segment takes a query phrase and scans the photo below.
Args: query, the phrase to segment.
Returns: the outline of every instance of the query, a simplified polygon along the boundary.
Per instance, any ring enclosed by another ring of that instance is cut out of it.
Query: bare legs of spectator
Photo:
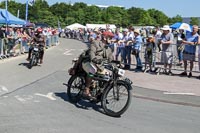
[[[187,76],[187,60],[184,60],[184,72],[180,74],[183,76]],[[192,70],[194,65],[193,61],[190,61],[190,71],[188,76],[189,78],[192,77]]]
[[[169,64],[165,63],[164,66],[164,74],[167,74],[172,76],[173,75],[171,71],[172,65],[173,64]],[[169,71],[167,73],[167,66],[169,66]]]

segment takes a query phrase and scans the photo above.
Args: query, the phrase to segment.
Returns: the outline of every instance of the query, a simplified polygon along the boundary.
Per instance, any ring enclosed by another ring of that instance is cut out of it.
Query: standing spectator
[[[4,47],[2,41],[3,39],[4,41],[5,35],[5,31],[2,26],[1,28],[0,26],[0,58],[3,54],[4,49],[3,51]]]
[[[119,54],[121,57],[121,61],[123,61],[123,47],[124,49],[123,43],[119,42],[122,40],[123,36],[123,34],[121,33],[119,28],[117,28],[115,32],[113,40],[115,40],[116,44],[115,51],[114,49],[115,53],[115,60],[119,60],[118,59]]]
[[[159,28],[160,27],[156,27],[156,28],[153,34],[154,34],[155,40],[156,49],[158,46],[159,51],[161,51],[160,42],[161,37],[162,33]]]
[[[186,45],[185,46],[183,53],[184,68],[184,72],[180,74],[183,76],[187,76],[187,61],[191,62],[190,63],[190,69],[188,77],[190,77],[188,78],[192,77],[192,73],[193,65],[195,63],[193,63],[195,60],[196,45],[198,42],[198,36],[199,36],[197,32],[198,32],[198,27],[197,25],[193,25],[193,30],[190,34],[190,32],[186,34],[186,40],[182,40],[182,43]]]
[[[198,36],[198,60],[199,70],[200,72],[200,36]],[[196,78],[200,79],[200,75]]]
[[[153,58],[153,51],[155,47],[155,43],[154,38],[153,36],[149,36],[146,41],[145,57],[145,71],[147,68],[147,63],[149,66],[149,72],[152,72],[152,68]]]
[[[22,49],[21,53],[24,54],[27,50],[28,52],[28,41],[30,38],[30,37],[27,32],[25,28],[24,30],[22,27]]]
[[[183,63],[183,55],[184,45],[182,44],[182,40],[185,40],[185,36],[184,31],[183,29],[179,29],[179,33],[177,35],[177,50],[179,62],[177,65],[177,66],[181,66]]]
[[[124,44],[125,48],[124,49],[124,53],[123,57],[124,63],[125,64],[124,69],[130,69],[131,61],[131,48],[132,50],[131,46],[132,48],[132,43],[134,39],[134,36],[132,31],[127,29],[124,29],[123,32],[124,34],[122,35],[124,35],[122,40]]]
[[[142,38],[140,35],[140,30],[139,29],[135,29],[134,31],[134,35],[135,37],[133,43],[133,49],[132,54],[134,54],[136,59],[137,64],[136,65],[136,69],[134,70],[138,71],[136,70],[142,71],[142,63],[140,58],[140,54],[139,56],[141,50],[142,44],[143,43]]]
[[[7,36],[8,42],[8,51],[7,51],[10,55],[13,51],[12,50],[15,44],[15,33],[12,27],[9,27],[7,31],[6,38]]]
[[[173,55],[172,54],[172,45],[174,38],[173,34],[170,32],[171,30],[169,26],[167,25],[166,25],[161,29],[163,30],[163,34],[161,36],[162,52],[161,56],[161,60],[164,64],[164,74],[166,74],[173,75],[171,71]],[[167,67],[169,64],[169,70],[167,73]]]

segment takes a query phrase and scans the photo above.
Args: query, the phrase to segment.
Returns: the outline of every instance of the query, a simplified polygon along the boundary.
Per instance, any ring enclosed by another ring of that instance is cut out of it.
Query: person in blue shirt
[[[186,34],[186,40],[182,40],[182,43],[186,45],[185,46],[183,53],[184,68],[184,72],[180,74],[183,76],[187,76],[187,61],[191,62],[190,63],[190,69],[188,77],[190,77],[188,78],[192,77],[192,73],[193,65],[195,63],[193,63],[195,60],[196,45],[198,42],[198,36],[199,36],[197,32],[198,32],[198,27],[197,25],[193,25],[193,31]]]
[[[134,35],[135,37],[133,43],[132,55],[133,54],[134,54],[136,59],[137,64],[136,65],[136,70],[140,70],[141,72],[142,68],[142,63],[140,57],[139,53],[140,55],[140,53],[143,41],[141,36],[140,35],[140,30],[139,29],[135,29],[134,31]]]

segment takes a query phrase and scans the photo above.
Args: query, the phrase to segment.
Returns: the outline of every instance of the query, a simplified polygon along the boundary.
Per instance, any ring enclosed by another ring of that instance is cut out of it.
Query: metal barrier
[[[144,67],[144,71],[145,73],[148,69],[150,64],[154,69],[154,70],[156,69],[157,70],[157,74],[160,74],[160,72],[164,71],[164,64],[161,59],[162,53],[164,51],[160,51],[159,53],[158,49],[153,49],[151,57],[152,57],[152,62],[146,62],[148,61],[144,59],[147,57],[147,50],[145,45],[142,45],[142,49],[140,53],[140,57],[143,63]],[[180,65],[179,66],[179,62],[178,53],[177,44],[172,44],[171,49],[168,51],[171,52],[172,63],[172,67],[171,70],[182,71],[184,71],[184,64]],[[192,72],[200,73],[200,55],[198,59],[198,48],[200,48],[196,46],[196,49],[195,58],[193,70]],[[187,71],[188,71],[190,66],[188,63]]]
[[[9,48],[8,45],[9,44],[5,44],[5,40],[4,39],[0,39],[0,59],[3,59],[14,56],[16,53],[16,55],[20,55],[28,52],[29,50],[29,48],[30,46],[28,41],[22,40],[21,38],[17,41],[20,43],[16,44],[15,43],[17,42],[14,42],[14,44],[10,44]],[[58,44],[58,35],[53,35],[48,38],[46,38],[46,42],[49,44],[47,44],[50,48],[50,46],[54,46]],[[17,50],[14,50],[12,49],[17,48]],[[10,47],[11,46],[13,47]]]

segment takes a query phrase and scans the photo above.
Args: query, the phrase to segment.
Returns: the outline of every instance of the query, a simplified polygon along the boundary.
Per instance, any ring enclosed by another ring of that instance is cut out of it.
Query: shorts
[[[165,64],[172,64],[173,58],[173,54],[170,52],[168,52],[162,51],[161,56],[161,62]]]
[[[187,61],[195,61],[195,53],[190,53],[183,51],[183,60],[185,61],[189,60]]]

